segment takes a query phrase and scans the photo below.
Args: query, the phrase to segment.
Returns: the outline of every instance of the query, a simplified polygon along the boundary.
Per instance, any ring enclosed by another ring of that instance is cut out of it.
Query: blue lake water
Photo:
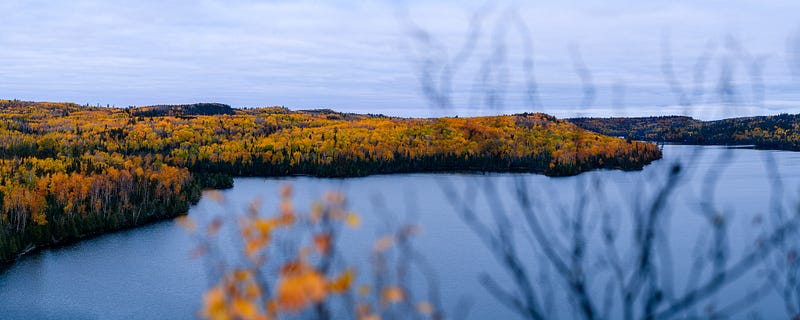
[[[229,205],[224,208],[206,198],[190,210],[190,216],[199,217],[241,210],[254,198],[262,198],[266,208],[277,208],[280,188],[286,184],[293,186],[295,207],[304,210],[327,191],[339,190],[347,196],[349,207],[362,217],[362,227],[343,234],[341,241],[344,257],[363,270],[369,267],[365,253],[371,250],[374,240],[401,221],[412,221],[422,226],[422,232],[413,243],[435,268],[446,312],[452,315],[460,300],[471,301],[468,314],[470,319],[513,318],[517,316],[489,295],[477,280],[480,273],[496,275],[501,285],[510,286],[509,279],[491,253],[453,208],[444,193],[445,186],[452,186],[461,193],[476,188],[470,205],[484,221],[491,221],[492,209],[502,208],[512,220],[513,228],[525,228],[512,188],[515,183],[525,183],[555,238],[565,227],[561,217],[571,215],[579,198],[587,196],[586,212],[598,217],[604,213],[614,216],[622,242],[630,232],[630,211],[639,203],[647,203],[664,181],[671,165],[679,161],[688,172],[687,178],[669,198],[668,218],[660,229],[668,236],[676,293],[688,281],[691,271],[689,260],[706,228],[706,220],[699,214],[703,201],[709,201],[729,222],[730,256],[734,259],[753,245],[761,227],[753,223],[754,219],[768,220],[772,194],[776,194],[765,168],[776,167],[784,186],[782,205],[791,206],[800,194],[800,153],[712,147],[666,145],[663,158],[641,171],[625,172],[608,170],[594,171],[573,177],[553,178],[531,174],[421,174],[379,175],[361,178],[325,179],[298,177],[280,179],[236,178],[234,188],[223,191]],[[44,250],[25,257],[0,274],[0,319],[190,319],[196,317],[202,294],[209,284],[201,259],[191,259],[189,253],[196,244],[185,230],[171,220],[95,238],[64,247]],[[543,290],[553,301],[554,318],[571,318],[572,308],[561,294],[563,288],[554,272],[538,275],[547,263],[529,246],[526,238],[516,233],[521,256],[541,284],[553,290]],[[756,312],[766,319],[787,318],[783,302],[775,292],[768,290],[733,318],[745,318]],[[758,269],[721,291],[698,309],[736,301],[757,285]],[[722,168],[712,193],[705,186],[706,176],[717,168]],[[488,185],[497,188],[499,204],[489,201],[485,192]],[[600,247],[591,235],[587,256],[599,256]],[[588,219],[587,228],[596,234],[602,219]],[[697,149],[701,152],[696,161],[686,161]],[[767,157],[774,158],[774,164],[768,166]],[[589,261],[589,267],[602,264]],[[601,284],[589,289],[600,290]]]

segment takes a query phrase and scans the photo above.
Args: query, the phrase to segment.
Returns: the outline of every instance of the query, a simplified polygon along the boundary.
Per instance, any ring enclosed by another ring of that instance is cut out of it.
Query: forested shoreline
[[[89,236],[177,216],[186,212],[191,204],[198,200],[203,189],[231,187],[233,176],[271,176],[308,175],[322,177],[347,177],[386,173],[462,171],[532,172],[555,176],[571,175],[598,168],[637,170],[662,156],[656,145],[599,135],[545,114],[459,118],[418,119],[339,113],[328,110],[293,111],[280,107],[236,109],[220,104],[204,104],[119,108],[81,106],[77,104],[0,100],[0,253],[0,263],[12,261],[20,254],[38,247],[69,242]]]
[[[751,145],[759,149],[764,149],[800,151],[800,114],[779,114],[781,115],[733,118],[711,121],[700,121],[690,117],[682,116],[643,117],[623,118],[574,118],[566,120],[588,130],[606,135],[636,140],[701,145]]]

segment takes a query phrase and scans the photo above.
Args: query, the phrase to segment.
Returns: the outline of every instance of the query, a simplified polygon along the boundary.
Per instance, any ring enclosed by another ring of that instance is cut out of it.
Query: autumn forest
[[[690,117],[680,116],[647,117],[627,118],[574,118],[569,121],[585,129],[608,135],[638,140],[664,142],[682,144],[709,145],[749,145],[761,149],[767,149],[800,151],[800,115],[794,114],[782,114],[771,116],[743,117],[709,121],[701,121]]]
[[[324,177],[344,177],[391,173],[461,171],[532,172],[555,176],[571,175],[598,168],[636,170],[661,157],[661,151],[653,144],[600,135],[545,114],[525,114],[468,118],[441,118],[421,119],[339,113],[329,110],[292,111],[282,107],[236,109],[220,104],[205,104],[119,108],[82,106],[77,104],[0,100],[0,246],[0,262],[9,262],[31,250],[180,215],[198,200],[203,189],[231,187],[234,176],[271,176],[304,175]]]

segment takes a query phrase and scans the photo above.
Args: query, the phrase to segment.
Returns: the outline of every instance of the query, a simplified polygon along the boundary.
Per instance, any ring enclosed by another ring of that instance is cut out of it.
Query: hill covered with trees
[[[126,108],[87,107],[69,103],[46,103],[0,100],[0,262],[12,260],[21,253],[45,245],[72,241],[83,237],[175,216],[187,211],[190,204],[199,199],[201,189],[230,187],[233,176],[267,176],[308,175],[324,177],[345,177],[384,173],[448,171],[460,170],[536,172],[554,176],[571,175],[597,168],[637,170],[662,155],[655,145],[600,135],[544,114],[463,118],[414,119],[338,113],[328,110],[293,111],[280,107],[237,109],[215,104]]]
[[[735,118],[712,121],[702,121],[683,116],[646,117],[630,118],[575,118],[567,120],[583,128],[609,136],[622,137],[637,140],[704,145],[752,145],[758,148],[800,151],[800,115],[782,114],[781,115]]]
[[[228,105],[216,103],[195,103],[197,104],[175,105],[159,105],[143,107],[129,108],[132,114],[136,116],[145,116],[149,117],[158,116],[167,116],[188,117],[202,115],[211,115],[234,114],[234,110]]]

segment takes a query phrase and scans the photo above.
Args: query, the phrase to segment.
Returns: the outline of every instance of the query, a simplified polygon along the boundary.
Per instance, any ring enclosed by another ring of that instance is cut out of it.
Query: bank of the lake
[[[32,249],[66,243],[94,235],[132,227],[183,214],[198,197],[201,188],[217,186],[199,181],[201,177],[216,176],[276,177],[302,175],[321,177],[353,177],[380,174],[473,170],[489,172],[529,172],[555,176],[573,175],[596,169],[638,170],[662,156],[656,145],[599,135],[543,113],[459,118],[405,118],[343,113],[327,110],[294,111],[280,107],[237,109],[221,104],[204,104],[121,108],[80,106],[72,103],[31,102],[0,99],[0,263],[7,262]]]
[[[729,151],[731,160],[720,179],[715,199],[718,206],[733,211],[730,235],[734,249],[754,241],[751,220],[768,210],[771,186],[765,172],[764,154],[768,153],[774,157],[788,194],[796,195],[800,181],[800,153],[706,147],[666,145],[665,158],[640,171],[627,172],[610,170],[593,171],[579,176],[554,178],[531,174],[419,174],[385,175],[343,179],[324,179],[307,177],[235,179],[234,188],[224,191],[229,207],[222,207],[204,198],[188,212],[196,218],[245,206],[254,197],[262,197],[266,207],[277,207],[279,189],[287,183],[295,187],[295,204],[301,209],[326,191],[336,189],[346,193],[351,208],[362,216],[363,227],[354,232],[345,234],[342,240],[344,253],[349,261],[366,269],[366,255],[374,239],[383,232],[383,219],[388,215],[399,217],[410,211],[424,230],[416,242],[418,248],[435,265],[447,308],[453,308],[461,297],[472,297],[471,319],[515,317],[484,291],[477,279],[478,273],[504,274],[491,254],[448,204],[440,186],[442,180],[461,185],[496,184],[502,191],[510,188],[516,178],[521,177],[541,192],[540,200],[550,209],[572,205],[577,185],[585,184],[588,179],[601,178],[607,189],[605,194],[610,204],[624,211],[636,195],[651,192],[650,186],[662,180],[671,163],[698,148],[705,153],[694,163],[684,165],[684,169],[695,172],[671,199],[672,224],[663,229],[675,235],[674,256],[676,261],[689,252],[702,223],[696,213],[699,190],[703,187],[704,173],[718,165],[719,155]],[[171,222],[163,222],[90,239],[59,248],[46,249],[24,257],[0,275],[0,314],[13,318],[48,318],[57,319],[98,318],[111,319],[194,318],[203,292],[208,285],[202,261],[188,257],[194,243],[184,230]],[[765,318],[786,318],[782,304],[773,292],[752,306]],[[727,288],[717,299],[733,300],[748,289],[751,283],[743,282]],[[486,199],[476,199],[476,211],[488,215]],[[678,264],[675,275],[685,274],[688,267]],[[501,195],[510,204],[514,203],[508,190]],[[562,315],[570,309],[567,304],[557,308]],[[377,209],[374,205],[376,199],[385,204]]]

